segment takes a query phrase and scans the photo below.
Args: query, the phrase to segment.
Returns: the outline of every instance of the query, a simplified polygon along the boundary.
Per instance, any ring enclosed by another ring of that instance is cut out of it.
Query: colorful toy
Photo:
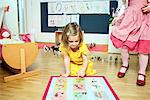
[[[43,47],[44,52],[50,52],[50,51],[54,53],[52,54],[59,56],[60,54],[59,47],[60,43],[58,44],[57,44],[53,46],[50,47],[46,45]]]
[[[96,46],[96,43],[90,43],[89,47],[90,49]]]
[[[65,77],[55,76],[51,76],[51,77],[48,84],[45,92],[43,96],[42,100],[119,100],[118,96],[116,94],[104,76],[88,76],[83,78],[79,77]]]
[[[3,26],[4,22],[3,24],[4,18],[4,16],[6,12],[8,12],[10,7],[8,6],[0,8],[0,13],[1,11],[0,18],[0,39],[7,38],[11,38],[11,33],[8,28],[5,27],[7,26]]]
[[[27,34],[20,34],[21,38],[22,41],[27,42],[31,42],[31,36],[28,32]]]
[[[4,7],[0,8],[0,39],[7,38],[11,39],[9,38],[11,38],[11,33],[7,28],[3,26],[4,17],[5,13],[9,11],[9,6]],[[2,46],[0,43],[0,61],[2,58]]]

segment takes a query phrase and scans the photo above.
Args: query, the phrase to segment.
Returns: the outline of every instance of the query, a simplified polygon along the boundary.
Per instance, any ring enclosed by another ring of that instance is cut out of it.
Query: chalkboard
[[[100,14],[102,15],[98,14],[91,14],[93,15],[89,14],[81,14],[80,17],[80,24],[81,28],[86,32],[84,33],[88,33],[103,34],[108,34],[108,29],[109,31],[108,27],[109,29],[109,20],[110,16],[106,14]]]
[[[48,27],[48,3],[47,2],[43,2],[42,4],[41,2],[41,32],[53,32],[57,31],[59,27]]]
[[[116,3],[117,1],[110,1],[110,14],[79,14],[79,23],[81,27],[85,32],[85,33],[89,34],[87,33],[100,34],[108,34],[109,26],[109,19],[111,15],[110,16],[111,12],[111,7],[112,7],[116,6],[115,7],[116,10],[117,3]],[[50,16],[54,16],[54,15],[58,16],[62,16],[63,14],[64,13],[60,14],[48,14],[48,2],[42,2],[41,5],[41,32],[54,32],[58,30],[58,29],[63,27],[58,26],[48,26],[48,17]],[[113,5],[111,4],[116,4],[114,5]],[[67,14],[70,15],[72,14]]]

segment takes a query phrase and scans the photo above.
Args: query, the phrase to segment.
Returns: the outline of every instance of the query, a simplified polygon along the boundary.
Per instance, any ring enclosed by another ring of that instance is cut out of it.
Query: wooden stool
[[[19,44],[4,44],[2,47],[2,55],[4,60],[8,65],[14,69],[18,69],[16,70],[20,69],[20,73],[13,75],[9,75],[11,76],[4,77],[4,81],[7,82],[13,80],[22,78],[34,75],[39,73],[39,71],[38,70],[34,71],[28,71],[27,73],[26,68],[28,67],[32,64],[37,56],[38,52],[38,47],[36,43],[21,43]]]
[[[57,44],[61,43],[61,39],[62,35],[63,32],[61,31],[55,31],[55,43]]]

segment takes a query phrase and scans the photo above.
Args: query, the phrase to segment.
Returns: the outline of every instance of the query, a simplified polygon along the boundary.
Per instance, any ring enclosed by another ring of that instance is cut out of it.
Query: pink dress
[[[129,0],[129,5],[125,11],[119,18],[115,23],[112,30],[111,37],[112,42],[116,48],[120,48],[124,47],[131,51],[137,52],[145,54],[150,54],[150,13],[144,14],[143,13],[141,9],[144,5],[148,3],[147,0]]]

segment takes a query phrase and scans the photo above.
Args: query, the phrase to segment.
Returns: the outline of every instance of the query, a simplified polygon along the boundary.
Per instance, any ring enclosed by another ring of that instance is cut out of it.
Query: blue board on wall
[[[111,15],[110,15],[106,14],[79,14],[79,23],[82,28],[85,32],[86,33],[101,34],[108,34],[109,26],[109,19]],[[41,32],[54,32],[58,30],[59,28],[63,28],[61,27],[56,27],[58,26],[53,27],[49,27],[48,24],[48,15],[51,16],[49,15],[54,15],[52,14],[48,14],[48,6],[48,2],[42,2],[41,5]],[[117,3],[113,3],[118,1],[110,1],[110,14],[111,14],[111,6],[114,6],[114,5],[111,4],[115,4],[115,7],[117,6]],[[55,14],[58,15],[63,15],[61,14]]]
[[[80,25],[85,32],[85,33],[89,33],[102,34],[108,34],[108,29],[109,31],[108,27],[109,29],[109,20],[110,16],[106,14],[91,14],[93,15],[89,14],[81,14],[80,17],[80,23],[79,21]]]
[[[48,27],[48,2],[45,2],[41,3],[41,32],[54,32],[58,30],[58,27]]]

